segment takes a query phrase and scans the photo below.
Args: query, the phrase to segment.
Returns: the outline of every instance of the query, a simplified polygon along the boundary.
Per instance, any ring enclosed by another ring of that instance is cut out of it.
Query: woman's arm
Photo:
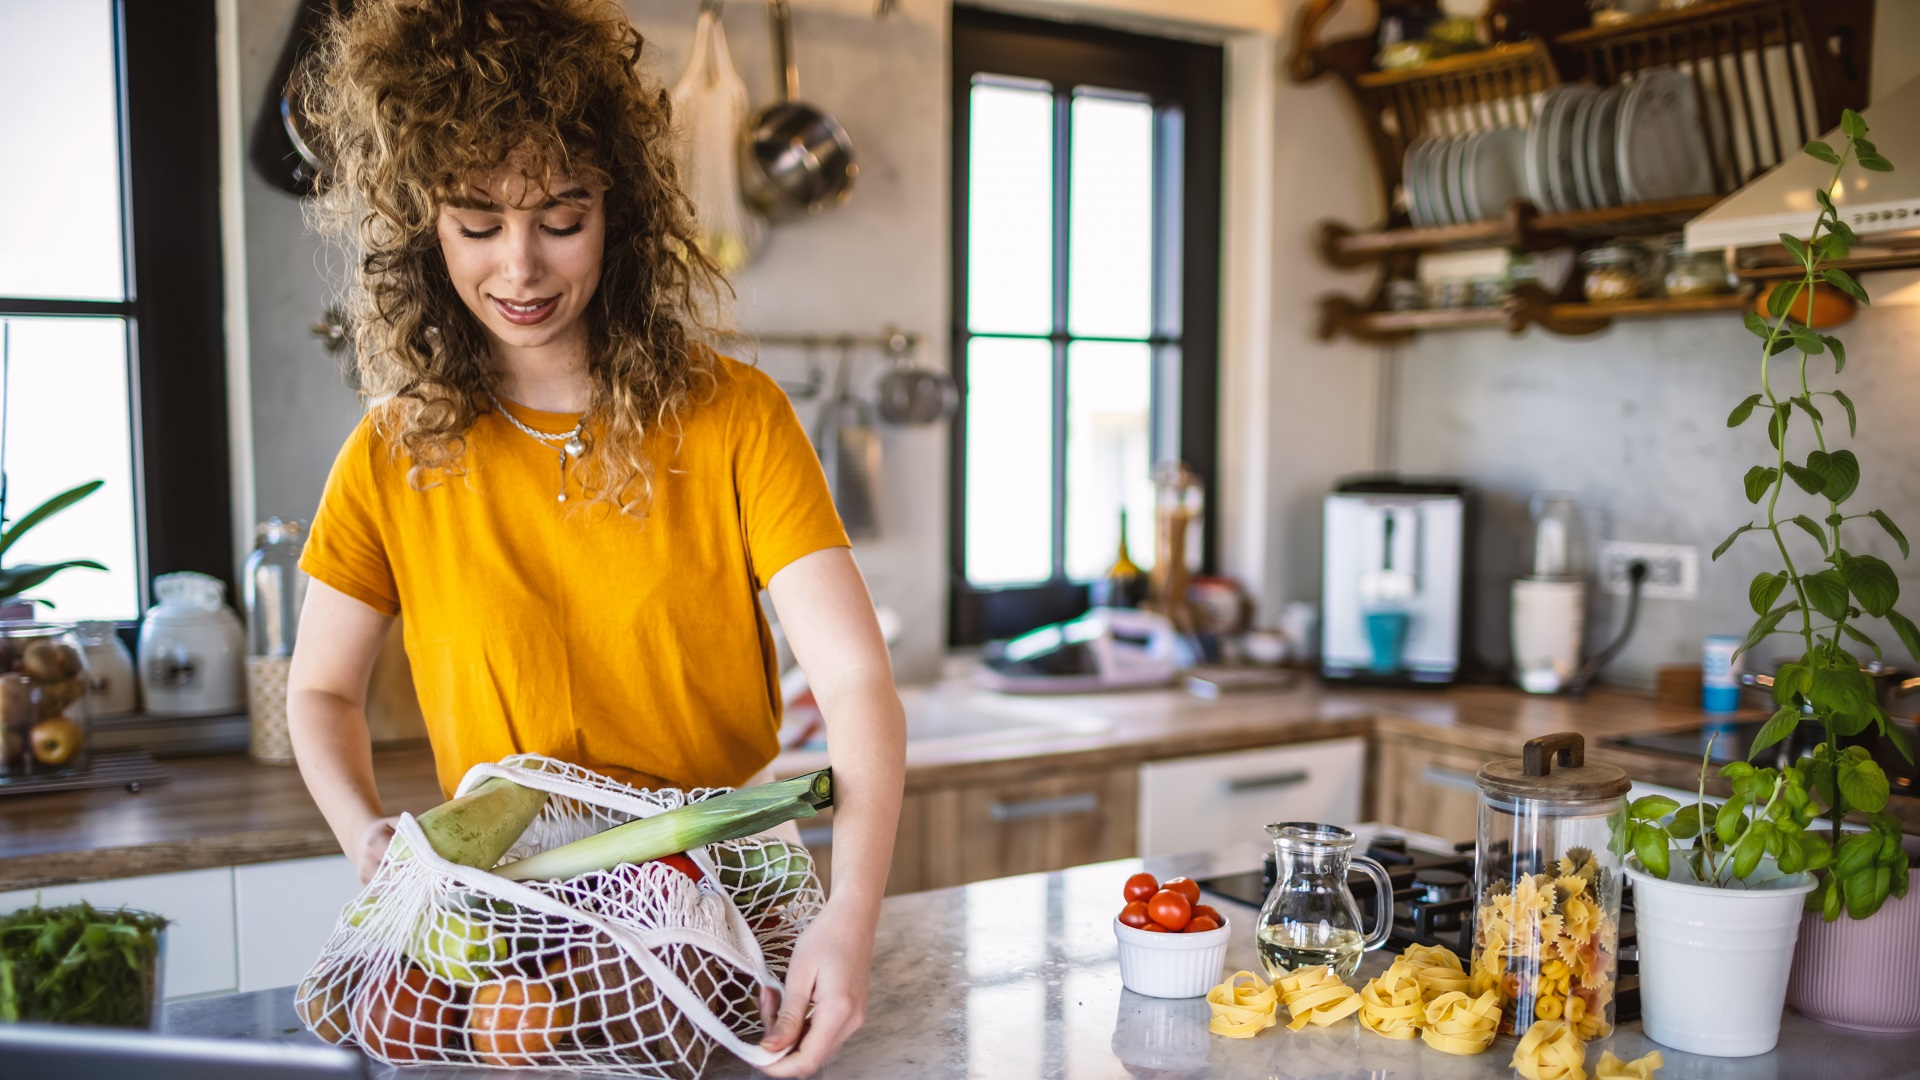
[[[894,687],[890,660],[865,583],[847,548],[835,547],[808,554],[783,568],[767,583],[781,624],[825,717],[834,782],[832,894],[822,915],[800,936],[787,977],[787,997],[763,1045],[776,1050],[800,1042],[790,1055],[765,1069],[772,1076],[793,1077],[815,1073],[863,1021],[875,929],[891,861],[903,786],[905,735],[903,709]]]
[[[370,675],[392,620],[345,594],[313,579],[308,585],[289,677],[288,724],[295,756],[310,793],[348,857],[355,862],[363,882],[369,880],[385,852],[395,819],[384,815],[375,784],[365,706]]]

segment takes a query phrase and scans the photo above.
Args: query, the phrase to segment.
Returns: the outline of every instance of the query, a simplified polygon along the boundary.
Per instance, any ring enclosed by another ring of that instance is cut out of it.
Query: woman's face
[[[581,318],[598,285],[606,230],[602,192],[555,173],[546,191],[513,169],[501,169],[488,179],[484,190],[476,183],[467,196],[441,208],[437,225],[439,240],[454,288],[497,343],[515,349],[539,348],[572,337],[584,328]]]

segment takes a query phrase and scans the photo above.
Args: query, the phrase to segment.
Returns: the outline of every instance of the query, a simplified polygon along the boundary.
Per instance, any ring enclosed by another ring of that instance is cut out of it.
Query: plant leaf
[[[1851,108],[1843,109],[1841,128],[1844,135],[1850,139],[1857,140],[1863,138],[1868,133],[1868,128],[1860,114]]]
[[[91,560],[80,559],[51,564],[18,564],[10,567],[0,568],[0,600],[6,600],[19,595],[39,585],[63,570],[74,568],[107,569],[103,565]]]
[[[1664,830],[1645,824],[1636,824],[1633,829],[1634,852],[1643,867],[1652,875],[1665,879],[1670,868],[1668,839]]]
[[[1839,571],[1829,568],[1816,573],[1802,576],[1801,583],[1809,604],[1821,614],[1836,621],[1845,617],[1849,604],[1848,586]]]
[[[1734,541],[1742,534],[1752,530],[1756,527],[1750,522],[1737,528],[1724,540],[1716,547],[1712,553],[1710,561],[1715,561],[1730,548]]]
[[[1790,460],[1783,464],[1788,477],[1809,494],[1820,494],[1824,485],[1824,480],[1820,473],[1809,467],[1800,465]]]
[[[1770,338],[1770,329],[1767,323],[1754,311],[1749,308],[1745,313],[1745,324],[1751,333],[1763,340]],[[1760,395],[1754,395],[1755,400]]]
[[[1835,369],[1836,375],[1845,369],[1846,359],[1844,346],[1839,338],[1828,335],[1822,335],[1821,339],[1829,351],[1833,354],[1835,361]]]
[[[1826,455],[1826,467],[1824,471],[1824,492],[1831,501],[1837,503],[1845,501],[1857,488],[1860,478],[1860,464],[1852,451],[1843,449]]]
[[[1864,714],[1872,699],[1872,687],[1866,676],[1855,668],[1824,668],[1814,672],[1809,696],[1817,708],[1853,715]]]
[[[1781,242],[1803,267],[1809,266],[1810,257],[1805,242],[1788,233],[1783,232],[1778,234]]]
[[[1756,646],[1774,631],[1780,622],[1789,613],[1800,608],[1796,600],[1777,608],[1756,620],[1742,644],[1736,652],[1737,656]]]
[[[1769,421],[1768,434],[1770,442],[1777,450],[1780,446],[1789,425],[1791,410],[1791,404],[1787,402],[1780,402]]]
[[[1827,538],[1817,522],[1805,514],[1800,514],[1789,520],[1810,534],[1819,543],[1823,553],[1827,551]]]
[[[1863,305],[1871,305],[1867,294],[1854,278],[1845,271],[1837,268],[1827,268],[1820,273],[1823,279]]]
[[[1792,734],[1796,729],[1801,719],[1801,712],[1797,707],[1783,706],[1774,713],[1757,735],[1749,753],[1750,760],[1758,755],[1760,751],[1778,742]]]
[[[1841,631],[1849,637],[1867,646],[1873,653],[1876,659],[1884,659],[1883,652],[1876,642],[1851,623],[1839,624]]]
[[[1884,172],[1894,171],[1894,167],[1890,161],[1877,154],[1864,154],[1857,157],[1858,162],[1862,167],[1871,171]]]
[[[1772,691],[1772,697],[1776,704],[1784,706],[1792,703],[1796,694],[1804,693],[1812,675],[1809,669],[1798,663],[1789,663],[1781,666],[1775,673]]]
[[[1813,140],[1807,143],[1803,149],[1805,153],[1821,161],[1831,164],[1840,164],[1840,157],[1825,141]]]
[[[1784,571],[1776,573],[1760,573],[1751,581],[1749,591],[1751,608],[1758,615],[1763,615],[1771,609],[1788,583],[1788,575]]]
[[[1758,404],[1762,399],[1762,395],[1756,393],[1749,396],[1734,407],[1727,420],[1727,427],[1732,428],[1738,427],[1749,418]]]
[[[1842,391],[1838,390],[1825,392],[1831,394],[1843,407],[1847,414],[1849,425],[1849,433],[1850,437],[1857,434],[1857,419],[1854,405],[1850,398]]]
[[[1873,814],[1884,808],[1890,794],[1890,785],[1885,773],[1879,764],[1870,760],[1864,761],[1849,758],[1842,761],[1838,768],[1837,780],[1841,793],[1851,808]]]
[[[0,557],[4,555],[16,542],[39,523],[90,495],[104,484],[105,480],[94,480],[76,486],[52,496],[21,517],[10,527],[0,534]]]
[[[1630,804],[1630,812],[1633,817],[1645,820],[1656,820],[1677,810],[1680,805],[1677,800],[1657,794],[1640,797]]]
[[[1896,611],[1889,611],[1885,617],[1914,659],[1920,662],[1920,628],[1904,615]]]
[[[1904,559],[1910,555],[1908,539],[1883,510],[1876,509],[1869,514],[1896,542]]]
[[[1796,325],[1791,332],[1797,347],[1802,351],[1810,355],[1816,355],[1824,352],[1824,345],[1821,335],[1806,325]]]
[[[1746,474],[1743,481],[1749,502],[1756,504],[1771,488],[1780,474],[1776,468],[1760,466],[1753,466]]]
[[[1824,423],[1824,417],[1811,401],[1811,396],[1807,394],[1795,395],[1792,400],[1796,403],[1816,421]]]
[[[1802,283],[1798,281],[1782,281],[1776,283],[1767,294],[1767,307],[1772,318],[1778,319],[1787,314],[1802,292]]]
[[[1668,833],[1672,838],[1681,840],[1690,839],[1699,833],[1701,826],[1701,805],[1696,803],[1682,807],[1675,812],[1672,820],[1668,827]]]
[[[1884,617],[1897,601],[1899,593],[1898,578],[1888,563],[1873,556],[1861,555],[1847,558],[1839,569],[1847,587],[1859,601],[1861,609],[1875,617]]]

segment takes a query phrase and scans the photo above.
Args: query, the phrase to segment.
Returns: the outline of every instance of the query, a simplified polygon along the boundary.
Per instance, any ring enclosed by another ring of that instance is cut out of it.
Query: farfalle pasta
[[[1590,1040],[1609,1034],[1614,987],[1614,961],[1618,930],[1609,911],[1617,911],[1619,882],[1615,872],[1601,865],[1590,850],[1577,847],[1539,873],[1517,875],[1511,882],[1497,881],[1487,887],[1478,907],[1472,965],[1466,975],[1466,991],[1473,995],[1495,993],[1502,1009],[1501,1032],[1518,1033],[1537,1021],[1563,1021],[1576,1038]]]
[[[1206,999],[1212,1014],[1208,1027],[1212,1033],[1231,1038],[1251,1038],[1260,1031],[1277,1023],[1278,994],[1275,989],[1251,971],[1240,970],[1210,991]],[[1241,986],[1242,978],[1252,981],[1250,986]]]
[[[1604,1051],[1594,1074],[1594,1080],[1652,1080],[1652,1075],[1664,1065],[1662,1054],[1657,1049],[1638,1059],[1623,1061],[1610,1051]]]
[[[1510,1064],[1525,1080],[1588,1080],[1584,1068],[1585,1044],[1567,1022],[1558,1020],[1540,1020],[1531,1025],[1517,1047]]]
[[[1340,980],[1327,964],[1302,967],[1279,979],[1275,984],[1292,1017],[1287,1026],[1291,1031],[1299,1031],[1310,1022],[1320,1026],[1329,1025],[1356,1013],[1364,1003],[1359,994]]]

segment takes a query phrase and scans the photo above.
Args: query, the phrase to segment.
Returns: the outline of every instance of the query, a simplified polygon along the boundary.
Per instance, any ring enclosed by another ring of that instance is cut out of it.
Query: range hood
[[[1840,189],[1831,193],[1837,208],[1859,238],[1847,263],[1862,265],[1914,265],[1920,258],[1920,79],[1913,80],[1861,112],[1870,129],[1869,138],[1897,170],[1891,173],[1871,172],[1849,162]],[[1686,246],[1693,251],[1770,247],[1773,252],[1739,251],[1736,269],[1757,270],[1777,257],[1782,266],[1791,262],[1777,238],[1783,232],[1805,237],[1818,213],[1813,192],[1832,178],[1834,166],[1798,152],[1685,225]],[[1837,149],[1844,140],[1837,129],[1823,138]]]

